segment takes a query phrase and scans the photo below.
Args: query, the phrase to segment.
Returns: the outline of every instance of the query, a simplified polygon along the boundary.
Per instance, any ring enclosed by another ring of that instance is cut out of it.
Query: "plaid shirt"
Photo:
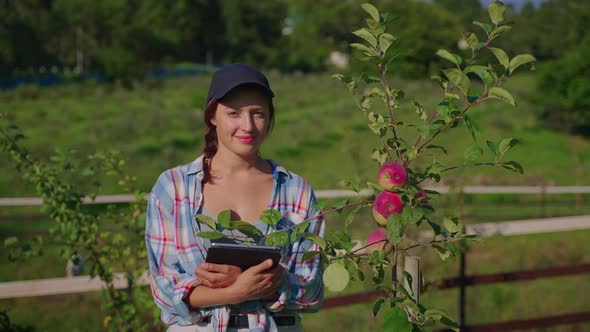
[[[226,331],[229,317],[229,305],[201,308],[195,311],[189,310],[183,299],[192,287],[198,285],[194,272],[206,256],[207,244],[202,238],[195,237],[194,230],[198,229],[194,216],[202,205],[203,155],[191,163],[168,170],[161,174],[153,188],[148,201],[145,236],[149,263],[149,278],[154,301],[162,311],[161,320],[168,324],[189,325],[197,323],[209,315],[215,331]],[[282,258],[286,265],[286,272],[278,301],[271,303],[264,303],[260,301],[247,301],[241,309],[251,314],[249,327],[251,331],[276,331],[276,326],[268,311],[295,310],[318,311],[323,299],[322,273],[319,267],[319,255],[301,263],[303,252],[318,250],[318,245],[300,237],[292,245],[287,244],[283,251],[287,256]],[[268,207],[279,211],[283,217],[277,225],[277,229],[290,227],[307,219],[319,215],[320,211],[314,208],[316,201],[312,188],[303,178],[287,170],[270,159],[273,166],[274,182],[271,201]],[[319,217],[309,224],[306,231],[323,237],[325,225],[323,217]]]

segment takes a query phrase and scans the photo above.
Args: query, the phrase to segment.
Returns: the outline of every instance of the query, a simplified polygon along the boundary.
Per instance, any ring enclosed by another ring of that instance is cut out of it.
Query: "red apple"
[[[369,234],[367,241],[368,248],[365,248],[369,251],[380,250],[385,250],[387,246],[388,243],[385,229],[381,228],[377,228]]]
[[[385,162],[381,167],[378,172],[378,181],[379,185],[386,189],[390,189],[397,186],[402,186],[406,183],[408,175],[406,170],[403,164],[398,162]]]
[[[379,224],[383,225],[387,225],[387,217],[394,213],[399,213],[403,207],[403,203],[401,199],[398,194],[387,191],[383,191],[377,195],[374,205],[373,210],[373,215],[375,219]]]

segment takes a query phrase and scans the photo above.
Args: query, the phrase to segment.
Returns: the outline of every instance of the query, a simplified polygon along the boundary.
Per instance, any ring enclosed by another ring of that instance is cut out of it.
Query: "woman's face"
[[[259,148],[263,142],[267,132],[269,123],[269,97],[263,92],[256,88],[246,87],[242,87],[233,90],[219,102],[216,110],[211,122],[216,128],[218,143],[219,148],[224,148],[240,156],[245,156],[258,153]]]

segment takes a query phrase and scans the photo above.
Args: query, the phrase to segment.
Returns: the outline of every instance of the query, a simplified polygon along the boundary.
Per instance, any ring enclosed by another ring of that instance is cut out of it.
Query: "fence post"
[[[404,271],[408,273],[412,278],[412,283],[413,284],[409,285],[407,278],[403,278],[403,283],[405,288],[412,291],[413,297],[416,303],[420,303],[421,282],[420,257],[418,256],[406,256],[404,260]]]
[[[461,332],[465,326],[466,295],[465,274],[465,268],[466,262],[465,255],[465,251],[462,250],[460,256],[460,263],[459,276],[460,280],[459,301],[459,319],[458,324]]]

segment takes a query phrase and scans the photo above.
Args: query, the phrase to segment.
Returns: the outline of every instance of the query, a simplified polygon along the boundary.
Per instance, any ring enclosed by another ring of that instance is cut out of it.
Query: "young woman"
[[[214,73],[210,86],[204,118],[206,127],[204,154],[191,163],[168,170],[161,174],[151,192],[147,211],[146,240],[151,288],[154,300],[160,309],[163,322],[169,325],[168,331],[300,331],[299,311],[318,311],[323,297],[322,278],[318,256],[302,262],[303,253],[319,249],[316,244],[299,237],[295,242],[284,247],[281,264],[272,270],[270,260],[243,271],[234,266],[204,263],[210,241],[194,236],[196,232],[206,231],[207,227],[195,221],[195,214],[205,214],[215,219],[220,211],[231,210],[232,219],[250,222],[264,234],[274,231],[260,221],[262,210],[277,209],[283,215],[276,229],[288,228],[314,217],[305,230],[323,237],[324,222],[320,211],[315,208],[316,201],[312,188],[303,178],[287,170],[274,161],[260,157],[259,149],[271,130],[274,119],[273,93],[266,77],[255,68],[241,64],[231,64]],[[237,240],[246,236],[233,231],[231,235]],[[248,240],[261,243],[265,238],[259,237]],[[226,237],[229,242],[237,241]]]

